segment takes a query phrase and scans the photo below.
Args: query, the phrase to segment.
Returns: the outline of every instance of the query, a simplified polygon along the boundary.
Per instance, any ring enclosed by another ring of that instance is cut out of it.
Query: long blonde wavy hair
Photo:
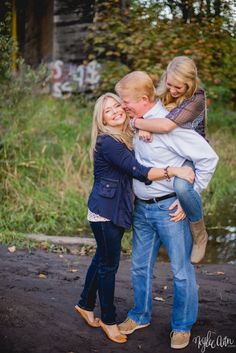
[[[187,99],[191,98],[194,94],[200,87],[200,80],[198,76],[197,68],[195,62],[190,58],[186,56],[178,56],[173,59],[168,65],[166,70],[162,76],[159,84],[157,88],[157,94],[165,107],[170,110],[177,106]],[[176,99],[172,97],[166,84],[168,74],[171,74],[174,78],[182,83],[187,85],[187,89],[185,93],[181,96]]]
[[[91,134],[91,141],[90,156],[93,161],[94,152],[96,151],[96,143],[98,136],[104,135],[108,135],[120,142],[125,144],[129,150],[133,149],[132,139],[133,141],[133,133],[130,127],[129,123],[129,119],[128,115],[123,128],[124,129],[120,132],[114,128],[104,124],[104,118],[103,120],[104,112],[104,107],[106,102],[108,98],[112,98],[119,103],[122,104],[122,101],[117,95],[110,92],[107,92],[98,98],[95,104],[93,115],[92,129]]]

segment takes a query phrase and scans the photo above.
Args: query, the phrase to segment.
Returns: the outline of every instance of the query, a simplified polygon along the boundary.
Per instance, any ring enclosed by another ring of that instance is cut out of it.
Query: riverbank
[[[107,339],[101,329],[93,329],[87,326],[79,315],[75,313],[73,308],[76,303],[84,281],[87,267],[91,260],[91,256],[77,256],[69,254],[57,254],[38,250],[31,252],[20,250],[10,253],[6,246],[0,246],[0,345],[2,353],[115,353],[127,352],[132,353],[163,353],[174,352],[169,347],[169,324],[173,299],[171,270],[168,263],[158,263],[154,271],[153,302],[153,316],[151,325],[130,335],[127,343],[123,345],[113,343]],[[199,315],[198,320],[192,331],[191,345],[182,351],[188,353],[200,352],[204,347],[197,344],[205,340],[207,346],[204,352],[214,352],[229,353],[235,349],[236,340],[235,329],[235,287],[236,281],[235,266],[222,264],[216,265],[203,265],[196,266],[197,280],[199,287]],[[130,259],[123,256],[117,276],[116,303],[119,322],[125,319],[127,310],[132,304],[132,291],[130,279]],[[96,314],[99,315],[99,306],[96,306]],[[213,350],[208,344],[215,345]],[[230,348],[230,344],[235,346]]]

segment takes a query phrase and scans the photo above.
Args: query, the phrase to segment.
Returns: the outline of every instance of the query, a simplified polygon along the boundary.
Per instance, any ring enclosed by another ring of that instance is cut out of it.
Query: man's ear
[[[147,95],[143,95],[142,98],[143,102],[145,103],[149,103],[150,101],[149,97]]]

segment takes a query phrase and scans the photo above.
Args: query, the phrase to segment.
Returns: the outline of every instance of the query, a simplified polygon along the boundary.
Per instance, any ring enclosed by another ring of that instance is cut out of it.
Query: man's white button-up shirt
[[[199,135],[196,131],[189,129],[178,127],[166,134],[153,134],[153,139],[151,143],[139,140],[138,134],[135,135],[134,140],[134,147],[136,159],[143,165],[164,168],[168,166],[175,167],[181,167],[186,159],[194,162],[196,177],[195,175],[194,189],[199,193],[206,188],[215,170],[218,160],[218,156],[204,138]],[[136,179],[133,179],[133,187],[135,195],[139,198],[144,200],[162,196],[173,192],[173,177],[171,181],[163,180],[155,181],[150,185],[146,185]],[[145,119],[159,118],[164,117],[169,113],[163,106],[159,99],[156,104],[144,115]]]

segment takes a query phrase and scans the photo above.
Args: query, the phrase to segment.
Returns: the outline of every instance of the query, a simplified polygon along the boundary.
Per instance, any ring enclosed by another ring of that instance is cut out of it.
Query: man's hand
[[[171,205],[169,208],[169,210],[177,209],[176,210],[174,213],[170,213],[171,221],[176,222],[177,222],[186,218],[186,215],[183,210],[179,202],[179,200],[175,200]]]
[[[153,138],[152,133],[150,132],[145,131],[141,130],[138,131],[139,139],[145,142],[152,142]]]

